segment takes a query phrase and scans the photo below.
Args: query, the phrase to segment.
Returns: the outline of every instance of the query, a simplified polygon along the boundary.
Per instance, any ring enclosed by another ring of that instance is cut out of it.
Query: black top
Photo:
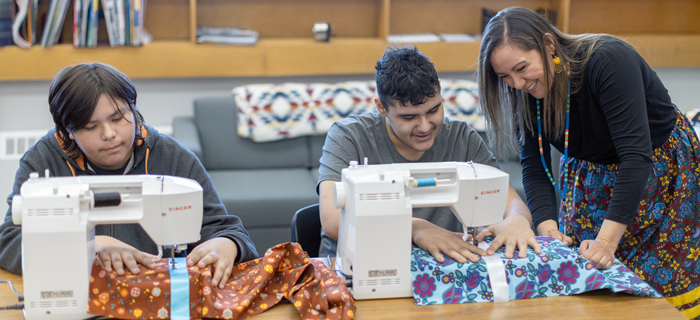
[[[629,225],[634,219],[652,168],[652,150],[665,142],[675,126],[675,108],[666,89],[656,74],[633,48],[620,40],[612,37],[606,37],[600,40],[606,42],[594,52],[586,67],[580,90],[571,96],[569,150],[569,157],[601,164],[619,163],[613,196],[606,214],[606,219]],[[534,225],[550,219],[557,221],[558,206],[554,189],[544,171],[540,157],[537,135],[525,129],[526,133],[521,154],[521,164],[523,168],[523,181],[529,208],[532,212]],[[543,148],[547,165],[551,170],[550,143],[564,154],[564,140],[563,136],[555,142],[543,138]],[[535,100],[531,97],[532,114],[536,113]]]

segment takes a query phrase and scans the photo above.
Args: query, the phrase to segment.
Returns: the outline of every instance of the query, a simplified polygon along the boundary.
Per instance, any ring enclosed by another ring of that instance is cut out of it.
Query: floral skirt
[[[700,320],[700,214],[700,142],[689,122],[677,108],[676,126],[668,140],[653,151],[653,170],[648,180],[635,218],[627,228],[616,251],[616,257],[661,293],[688,318]],[[568,179],[561,178],[568,183],[568,200],[559,220],[560,230],[573,238],[576,245],[585,240],[595,239],[603,223],[612,195],[618,168],[617,164],[603,165],[576,159],[570,159]]]

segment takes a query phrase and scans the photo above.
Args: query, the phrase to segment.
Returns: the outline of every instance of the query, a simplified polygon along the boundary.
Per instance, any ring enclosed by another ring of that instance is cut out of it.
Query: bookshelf
[[[374,66],[387,44],[385,39],[388,34],[429,32],[480,34],[481,8],[497,11],[506,7],[518,5],[534,10],[541,7],[556,10],[558,27],[570,33],[603,32],[622,37],[635,46],[653,67],[700,67],[700,59],[696,58],[700,45],[700,2],[693,0],[375,0],[148,0],[145,27],[153,36],[154,42],[142,47],[124,47],[72,48],[71,41],[72,13],[70,7],[63,33],[65,43],[46,50],[38,46],[25,50],[13,46],[0,48],[0,81],[49,80],[63,67],[85,61],[99,61],[111,64],[133,78],[165,78],[347,74],[373,73]],[[475,71],[479,43],[438,43],[417,44],[435,63],[438,71]],[[227,46],[195,43],[196,26],[217,27],[235,26],[254,29],[260,33],[260,40],[256,46]],[[331,23],[334,36],[329,43],[313,42],[311,27],[317,20]]]

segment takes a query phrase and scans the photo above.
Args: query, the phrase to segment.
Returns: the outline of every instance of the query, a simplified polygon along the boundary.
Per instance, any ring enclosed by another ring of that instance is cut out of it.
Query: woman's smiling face
[[[538,99],[543,99],[547,91],[545,87],[552,84],[546,84],[544,76],[544,69],[543,60],[540,54],[537,50],[524,51],[516,46],[507,43],[493,50],[490,58],[491,66],[496,74],[510,87],[527,92]],[[553,62],[549,58],[547,63],[550,63],[550,71],[551,69],[550,80],[554,75]]]

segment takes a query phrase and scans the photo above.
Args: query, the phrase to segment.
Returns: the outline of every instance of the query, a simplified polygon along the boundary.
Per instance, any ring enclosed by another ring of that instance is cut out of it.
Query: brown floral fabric
[[[354,300],[342,280],[319,260],[308,260],[307,255],[297,243],[284,243],[268,249],[264,257],[235,265],[224,290],[211,285],[212,269],[208,267],[201,269],[195,266],[188,268],[190,291],[190,318],[200,318],[247,319],[270,308],[284,299],[291,301],[303,319],[353,319],[355,310]],[[88,314],[124,319],[164,319],[170,316],[170,276],[167,259],[158,260],[154,269],[149,270],[141,266],[143,271],[138,275],[127,272],[122,277],[113,272],[107,274],[100,262],[96,257],[90,279],[90,292],[88,304]]]

